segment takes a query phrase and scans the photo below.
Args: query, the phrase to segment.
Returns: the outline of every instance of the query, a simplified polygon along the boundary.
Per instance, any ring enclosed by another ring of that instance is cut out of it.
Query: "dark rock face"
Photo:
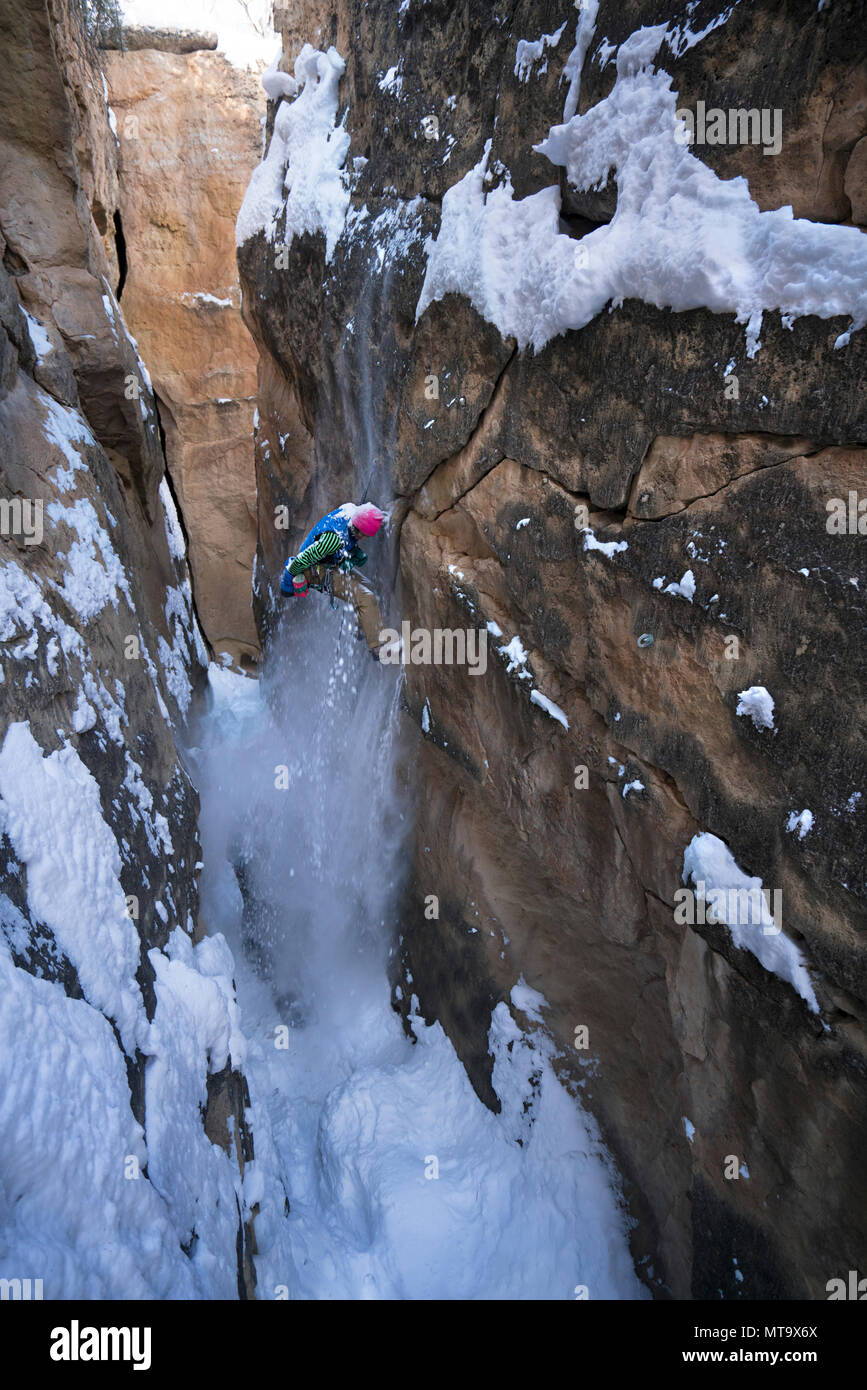
[[[95,55],[68,5],[0,4],[0,29],[8,79],[3,92],[0,198],[0,638],[3,786],[0,801],[0,956],[12,965],[14,987],[52,1018],[77,1020],[78,1040],[113,1037],[128,1081],[128,1095],[111,1096],[112,1074],[100,1069],[98,1048],[68,1049],[64,1074],[33,1086],[38,1103],[26,1160],[35,1172],[74,1150],[75,1136],[50,1132],[51,1097],[67,1083],[95,1115],[102,1091],[131,1113],[118,1126],[142,1137],[141,1175],[146,1200],[176,1234],[176,1247],[161,1256],[177,1282],[151,1291],[200,1287],[186,1260],[200,1239],[176,1221],[173,1179],[158,1152],[159,1181],[153,1174],[153,1135],[170,1117],[148,1102],[149,1067],[167,1045],[157,1037],[167,1008],[154,968],[167,965],[171,934],[181,933],[190,952],[200,939],[198,799],[180,748],[184,723],[203,696],[207,655],[197,624],[187,563],[167,479],[154,396],[113,294],[117,267],[111,232],[116,190],[115,151]],[[130,1283],[87,1286],[98,1264],[100,1202],[117,1204],[112,1243],[133,1237],[114,1186],[124,1156],[109,1153],[110,1136],[90,1133],[87,1162],[106,1179],[105,1191],[93,1188],[93,1227],[72,1246],[80,1287],[59,1286],[46,1266],[45,1296],[130,1296]],[[228,1171],[238,1177],[253,1147],[244,1119],[246,1082],[228,1063],[214,1078],[200,1056],[202,1112],[180,1104],[180,1119],[203,1137],[218,1129]],[[37,1070],[51,1043],[30,1045],[33,1017],[23,1009],[17,1023],[16,1056],[6,1055],[4,1126],[18,1120],[31,1057]],[[248,1295],[254,1288],[247,1213],[240,1214],[233,1194],[223,1251],[231,1289],[239,1279]],[[15,1237],[4,1231],[3,1274],[17,1278]],[[57,784],[88,817],[78,826],[66,817]],[[63,1248],[62,1219],[48,1194],[37,1206],[58,1223],[57,1246]],[[63,1172],[70,1193],[88,1184],[88,1172]],[[224,1119],[235,1116],[237,1145],[229,1145]],[[19,758],[29,750],[32,781],[28,786]],[[175,1034],[180,1067],[190,1037]],[[15,1151],[14,1134],[5,1133],[4,1164]],[[78,891],[79,920],[70,918],[71,894]],[[46,894],[46,855],[55,864]],[[102,960],[94,956],[93,941],[106,944]],[[13,1163],[2,1182],[20,1181]]]
[[[283,265],[261,232],[239,248],[246,318],[260,347],[258,607],[265,632],[279,566],[308,526],[311,505],[356,492],[374,456],[387,461],[400,533],[402,615],[420,629],[490,628],[487,669],[407,664],[407,706],[423,730],[414,887],[403,918],[403,992],[447,1029],[485,1103],[494,1104],[486,1040],[491,1008],[522,977],[549,1000],[545,1019],[563,1049],[562,1078],[592,1107],[624,1177],[639,1268],[660,1296],[825,1298],[827,1281],[862,1261],[865,1244],[865,945],[864,536],[829,530],[829,502],[867,490],[864,331],[835,351],[849,319],[764,315],[761,351],[747,358],[742,324],[703,308],[676,313],[631,298],[534,353],[505,338],[460,295],[450,294],[414,317],[444,193],[477,164],[489,138],[495,180],[507,169],[517,198],[560,186],[562,231],[580,237],[615,214],[617,182],[581,191],[533,148],[563,116],[562,68],[576,41],[572,18],[525,83],[515,75],[516,40],[557,32],[563,12],[538,0],[510,5],[344,3],[317,14],[318,36],[284,6],[285,70],[304,38],[347,59],[338,108],[351,135],[348,220],[329,261],[321,234],[295,236]],[[783,107],[783,148],[774,158],[749,145],[694,150],[723,180],[742,175],[762,210],[792,204],[796,218],[857,225],[864,210],[865,84],[851,57],[864,6],[768,3],[740,7],[692,47],[664,46],[657,63],[671,75],[680,106]],[[699,832],[720,837],[742,870],[781,894],[783,930],[808,961],[820,1013],[719,926],[675,920],[685,849]],[[582,72],[581,113],[611,92],[615,67],[604,56],[644,24],[688,24],[696,35],[718,16],[709,3],[671,17],[647,0],[622,6],[602,1]],[[763,685],[776,700],[773,731],[736,712],[741,691]],[[584,545],[587,522],[600,542],[624,546],[607,554]],[[562,721],[529,699],[531,686],[557,705]],[[814,814],[808,834],[787,827],[806,807]],[[525,660],[497,651],[519,635]],[[737,391],[724,389],[730,361],[737,359]],[[291,515],[289,533],[273,524],[279,506]],[[439,135],[426,139],[422,122],[433,115]],[[400,96],[385,77],[399,63]],[[675,589],[691,570],[695,593]]]

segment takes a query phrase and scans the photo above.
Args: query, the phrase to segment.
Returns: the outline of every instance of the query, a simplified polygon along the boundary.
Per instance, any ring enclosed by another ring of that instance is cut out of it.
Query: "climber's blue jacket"
[[[363,565],[367,557],[357,544],[357,534],[345,515],[346,503],[325,515],[317,522],[304,539],[297,555],[289,557],[285,564],[280,583],[281,592],[288,596],[294,592],[293,576],[301,575],[313,565],[319,564],[334,565]]]
[[[303,540],[299,550],[299,557],[307,547],[325,531],[335,532],[339,535],[348,554],[356,544],[356,535],[352,530],[341,506],[329,512],[318,521]]]

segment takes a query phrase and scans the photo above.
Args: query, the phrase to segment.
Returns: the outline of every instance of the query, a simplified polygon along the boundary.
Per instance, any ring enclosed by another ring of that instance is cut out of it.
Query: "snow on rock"
[[[644,784],[640,780],[636,779],[624,784],[622,791],[622,797],[625,799],[628,793],[632,791],[641,791],[645,790]]]
[[[208,664],[207,652],[192,606],[192,593],[189,579],[185,579],[181,585],[168,589],[165,608],[166,618],[172,637],[171,644],[162,636],[158,637],[157,648],[167,687],[183,715],[187,713],[192,695],[191,671],[195,660],[205,669]]]
[[[413,244],[421,240],[421,228],[424,212],[424,201],[420,196],[383,208],[365,230],[364,242],[368,265],[372,273],[382,274],[394,263],[406,256]],[[343,234],[346,239],[351,239],[360,226],[370,218],[370,212],[366,204],[360,208],[348,210]],[[424,429],[434,423],[433,418]]]
[[[70,507],[54,501],[45,510],[55,525],[62,523],[75,531],[78,537],[68,552],[58,552],[57,559],[65,565],[65,573],[62,584],[54,586],[84,622],[92,621],[109,603],[117,610],[119,593],[123,594],[131,610],[133,605],[125,570],[112,545],[108,534],[100,524],[93,503],[85,498],[79,498]]]
[[[411,1021],[417,1044],[399,1066],[360,1068],[326,1098],[319,1125],[320,1191],[350,1239],[331,1264],[330,1278],[344,1289],[354,1250],[363,1250],[371,1287],[379,1298],[569,1298],[577,1285],[587,1286],[593,1297],[641,1298],[646,1296],[632,1270],[612,1172],[593,1125],[559,1083],[550,1062],[555,1050],[539,1028],[528,1038],[503,1002],[492,1013],[489,1042],[495,1059],[491,1081],[503,1108],[497,1117],[476,1103],[465,1073],[439,1024],[428,1026],[414,1014]],[[424,1180],[424,1155],[436,1159],[438,1180]],[[518,995],[538,1013],[536,991]],[[316,1271],[299,1272],[308,1288]]]
[[[514,74],[522,83],[526,83],[531,75],[534,64],[544,60],[536,75],[541,76],[547,72],[547,60],[545,53],[547,48],[556,48],[567,26],[566,20],[553,34],[543,34],[538,40],[532,41],[520,39],[517,44]]]
[[[544,1021],[541,1014],[541,1009],[550,1007],[547,1001],[543,995],[526,984],[522,974],[516,985],[514,985],[510,993],[510,1000],[513,1005],[528,1016],[533,1021],[540,1023]]]
[[[614,554],[628,549],[628,542],[622,541],[598,542],[592,529],[588,527],[584,531],[583,551],[599,551],[611,559]]]
[[[803,840],[813,827],[814,823],[813,812],[806,808],[799,813],[793,812],[788,816],[786,828],[789,833],[797,832],[799,840]]]
[[[582,115],[576,115],[578,81],[595,22],[595,0],[579,18],[579,39],[563,73],[571,79],[564,120],[534,149],[565,169],[571,185],[581,190],[604,185],[613,169],[619,193],[613,220],[576,242],[559,230],[560,194],[556,185],[517,200],[509,177],[489,192],[486,187],[490,140],[479,163],[444,194],[439,234],[427,240],[428,265],[415,316],[449,292],[462,294],[504,335],[537,352],[558,335],[585,326],[608,305],[617,307],[629,297],[678,312],[699,308],[732,315],[746,327],[747,354],[757,353],[763,313],[777,309],[791,322],[795,317],[851,315],[851,332],[867,323],[867,237],[856,227],[835,226],[794,218],[790,207],[760,212],[743,177],[722,180],[687,148],[670,75],[652,64],[668,33],[665,24],[639,29],[618,48],[616,82],[610,94]]]
[[[752,686],[739,693],[736,715],[750,717],[756,729],[774,729],[774,700],[765,687],[759,686]]]
[[[524,647],[520,637],[517,633],[509,642],[497,647],[497,651],[507,663],[507,674],[516,674],[518,679],[531,681],[535,678],[527,666],[529,654]],[[531,686],[529,693],[530,702],[540,708],[568,731],[569,727],[568,720],[563,710],[539,690]],[[504,634],[495,622],[487,622],[487,631],[498,638]]]
[[[298,84],[292,75],[279,70],[278,65],[282,57],[282,44],[280,50],[271,63],[262,74],[261,81],[262,86],[269,100],[278,101],[284,97],[294,97],[298,90]]]
[[[127,772],[122,786],[130,793],[130,812],[134,821],[139,820],[143,824],[149,848],[155,855],[161,852],[168,856],[173,855],[174,849],[166,816],[154,810],[153,796],[143,780],[141,767],[126,750],[125,757]]]
[[[253,173],[237,219],[235,243],[239,246],[261,231],[273,243],[280,223],[284,242],[288,245],[297,234],[323,232],[326,242],[326,260],[330,260],[343,227],[350,194],[341,173],[351,140],[343,125],[335,128],[340,80],[346,65],[334,46],[322,53],[305,44],[295,62],[295,79],[300,92],[293,101],[283,100],[278,109],[268,153]]]
[[[694,597],[696,585],[693,571],[689,569],[683,575],[680,581],[673,582],[665,586],[663,592],[675,596],[679,596],[691,603]]]
[[[165,528],[168,546],[172,558],[178,561],[183,561],[186,557],[186,544],[175,504],[167,481],[165,477],[160,481],[159,492],[164,511]]]
[[[56,674],[62,657],[70,679],[79,679],[70,671],[70,661],[76,661],[80,668],[81,689],[72,722],[77,733],[91,727],[89,710],[92,706],[102,715],[110,738],[118,744],[123,742],[122,726],[127,721],[122,705],[109,693],[98,670],[94,668],[81,634],[68,624],[50,607],[40,586],[13,561],[0,567],[0,641],[9,641],[20,631],[30,634],[28,642],[15,649],[16,660],[34,659],[38,655],[40,635],[47,638],[45,655],[50,674]]]
[[[399,71],[400,64],[399,63],[389,68],[381,77],[378,84],[380,90],[392,96],[396,99],[400,98],[402,92],[403,78]]]
[[[238,1171],[232,1156],[209,1141],[200,1118],[208,1100],[207,1075],[246,1057],[232,985],[233,960],[222,937],[206,938],[196,948],[179,928],[171,935],[165,953],[153,949],[156,1007],[153,1022],[138,1038],[145,1057],[146,1136],[131,1111],[129,1078],[109,1020],[86,1000],[68,998],[60,984],[43,980],[13,966],[4,937],[27,940],[27,925],[5,897],[0,905],[0,1056],[10,1060],[0,1088],[0,1215],[4,1230],[0,1272],[6,1278],[37,1269],[49,1298],[237,1298]]]
[[[81,414],[72,408],[61,404],[41,388],[37,388],[37,395],[40,405],[45,412],[42,428],[47,440],[61,450],[67,460],[69,468],[58,467],[52,481],[59,491],[67,493],[73,485],[76,471],[87,470],[87,464],[80,451],[82,445],[95,445],[96,441],[89,427]]]
[[[568,730],[569,726],[568,720],[563,710],[536,688],[530,690],[530,701],[541,708],[553,719],[562,724],[564,728]]]
[[[576,28],[575,44],[565,64],[561,80],[569,80],[569,85],[564,107],[564,121],[569,121],[577,111],[580,93],[580,84],[584,61],[595,33],[599,4],[599,0],[583,0]]]
[[[83,733],[95,727],[97,720],[96,710],[87,700],[84,690],[80,688],[78,692],[77,702],[72,719],[73,729],[78,733]]]
[[[711,833],[703,832],[694,836],[685,850],[682,882],[692,881],[699,897],[705,900],[717,921],[727,923],[735,946],[751,952],[769,972],[788,982],[807,1003],[811,1011],[818,1013],[819,1007],[803,954],[794,942],[784,934],[769,909],[760,878],[747,875],[738,865],[725,842]]]
[[[0,1218],[3,1228],[0,1274],[12,1278],[31,1271],[43,1279],[46,1299],[188,1299],[208,1293],[198,1285],[159,1195],[140,1172],[148,1160],[142,1132],[131,1111],[128,1074],[109,1021],[85,1000],[68,998],[61,986],[14,967],[0,933],[0,1051],[2,1079],[0,1086]]]
[[[531,673],[525,669],[529,654],[525,649],[518,633],[507,643],[497,648],[498,653],[507,661],[507,674],[517,672],[520,679],[532,679]]]
[[[432,302],[452,291],[467,296],[482,316],[493,322],[504,336],[515,336],[521,349],[532,341],[538,350],[552,335],[544,325],[556,311],[556,304],[574,256],[574,241],[558,235],[560,198],[557,187],[548,188],[524,200],[514,200],[510,178],[486,194],[485,185],[491,146],[488,140],[481,161],[444,195],[439,233],[425,242],[429,262],[416,310],[416,320]]]
[[[199,1113],[207,1104],[207,1077],[231,1063],[237,1068],[247,1056],[232,981],[234,962],[223,937],[206,938],[196,947],[179,927],[171,935],[164,953],[154,948],[148,954],[155,973],[156,1009],[144,1050],[149,1057],[145,1074],[149,1178],[166,1202],[174,1227],[188,1239],[196,1232],[192,1260],[219,1292],[213,1296],[235,1298],[237,1294],[237,1269],[224,1258],[227,1235],[237,1223],[236,1189],[237,1173],[227,1154],[206,1136]]]
[[[127,914],[125,894],[120,882],[121,861],[116,840],[103,818],[98,784],[70,744],[45,756],[25,721],[9,726],[0,753],[0,813],[4,831],[27,872],[27,897],[32,921],[44,923],[77,972],[86,1000],[115,1021],[124,1046],[129,1053],[140,1042],[145,1021],[140,988],[135,977],[139,964],[139,940],[135,924]]]
[[[220,297],[206,291],[197,291],[183,293],[181,297],[184,302],[206,307],[219,308],[232,307],[234,303],[232,296]]]
[[[46,330],[40,322],[25,309],[21,309],[27,321],[28,331],[38,361],[41,365],[54,351],[54,346]]]
[[[695,31],[691,29],[688,21],[670,26],[666,35],[666,42],[674,54],[678,57],[701,41],[717,28],[726,23],[740,0],[731,0],[731,4],[718,15],[712,18],[701,30]],[[687,5],[687,12],[694,10],[695,5]]]
[[[0,641],[9,642],[19,630],[31,631],[38,620],[50,632],[54,627],[54,617],[38,584],[28,576],[18,564],[11,562],[0,565]]]

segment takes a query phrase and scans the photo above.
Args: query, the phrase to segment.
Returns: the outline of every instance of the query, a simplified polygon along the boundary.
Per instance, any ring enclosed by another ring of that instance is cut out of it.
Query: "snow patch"
[[[40,322],[24,308],[23,310],[27,323],[29,335],[39,364],[43,364],[54,351],[54,346],[46,330]]]
[[[69,465],[66,469],[58,467],[52,481],[59,491],[66,492],[73,486],[75,472],[87,469],[87,464],[80,451],[82,445],[95,445],[96,441],[87,423],[77,411],[58,402],[39,387],[37,393],[39,403],[45,413],[42,428],[47,440],[61,450]]]
[[[803,840],[812,829],[814,824],[814,817],[812,812],[806,808],[799,813],[793,812],[788,816],[786,828],[789,833],[797,832],[799,840]]]
[[[823,318],[850,315],[852,332],[867,323],[867,239],[859,229],[795,219],[790,206],[762,213],[751,198],[745,178],[721,179],[686,147],[670,74],[653,70],[653,61],[668,32],[664,24],[640,29],[619,46],[616,81],[611,93],[581,116],[576,115],[580,70],[596,25],[597,0],[582,9],[575,46],[563,74],[571,80],[563,119],[535,149],[566,170],[570,185],[581,190],[604,186],[613,170],[619,194],[613,220],[577,242],[559,230],[560,196],[556,186],[517,200],[510,179],[487,191],[489,141],[480,162],[444,194],[439,234],[427,242],[428,265],[415,316],[449,292],[466,295],[480,314],[523,348],[531,345],[537,353],[555,336],[582,328],[608,305],[617,308],[628,298],[680,312],[700,308],[731,315],[745,327],[748,357],[757,354],[763,313],[778,309],[788,321],[811,313]]]
[[[526,670],[526,663],[529,658],[529,654],[524,648],[519,635],[516,634],[508,643],[497,648],[498,653],[507,660],[507,674],[517,672],[520,679],[532,679],[531,673]]]
[[[567,26],[567,20],[553,34],[544,34],[536,41],[518,40],[514,73],[520,82],[526,83],[531,75],[534,64],[544,60],[536,75],[541,76],[547,72],[547,60],[545,53],[547,48],[556,48]]]
[[[514,1007],[526,1014],[533,1022],[544,1023],[541,1013],[541,1009],[550,1007],[547,1001],[543,995],[526,984],[522,974],[517,984],[513,986],[510,995],[510,1000]]]
[[[762,879],[748,875],[739,867],[725,842],[707,831],[694,836],[684,852],[683,883],[693,881],[699,896],[708,902],[718,920],[727,923],[735,945],[752,953],[768,971],[789,983],[815,1013],[820,1012],[803,953],[776,924],[762,893]],[[759,915],[760,921],[743,921],[743,916]],[[751,908],[749,914],[740,910],[743,902]],[[756,913],[751,912],[754,905],[760,910]]]
[[[588,527],[584,531],[583,551],[599,551],[611,559],[614,554],[628,549],[628,543],[624,541],[599,542],[596,538],[593,529]]]
[[[135,925],[127,914],[125,896],[120,881],[121,862],[117,844],[102,815],[98,784],[70,744],[44,757],[26,721],[9,725],[0,753],[0,814],[6,834],[27,870],[27,896],[32,920],[44,923],[76,969],[86,1000],[115,1021],[124,1046],[129,1054],[142,1039],[145,1020],[141,992],[135,977],[139,964],[139,939]]]
[[[400,98],[402,92],[403,78],[399,71],[399,63],[388,69],[379,80],[378,85],[380,90],[392,96],[396,99]]]
[[[84,622],[91,621],[109,604],[118,609],[118,595],[122,594],[133,612],[134,607],[125,570],[112,546],[108,534],[100,524],[93,505],[87,498],[79,498],[69,507],[55,501],[46,508],[47,514],[55,524],[63,523],[77,533],[78,539],[67,552],[58,552],[57,559],[65,565],[63,583],[53,585]]]
[[[167,541],[170,553],[173,559],[179,562],[185,561],[186,555],[186,546],[176,507],[166,478],[164,476],[159,485],[159,493],[164,511],[164,522]]]
[[[739,693],[736,715],[749,717],[757,729],[774,729],[774,701],[767,689],[761,686],[752,686]]]
[[[693,571],[690,569],[685,572],[680,581],[674,582],[667,585],[663,591],[674,596],[678,596],[682,597],[691,603],[693,600],[696,586]]]
[[[278,65],[282,57],[282,43],[280,49],[271,64],[264,71],[261,78],[261,84],[269,100],[278,101],[285,97],[294,97],[297,93],[298,88],[296,80],[292,75],[279,70]]]
[[[239,246],[261,231],[272,244],[282,221],[284,242],[288,246],[297,234],[323,232],[326,242],[326,262],[330,260],[343,227],[350,194],[341,173],[351,140],[343,126],[335,128],[340,80],[346,65],[334,46],[322,53],[305,44],[295,62],[295,78],[300,92],[294,100],[283,100],[278,109],[268,153],[253,173],[237,218],[235,243]]]
[[[568,730],[569,726],[567,718],[561,708],[537,689],[530,690],[530,701],[541,708],[553,719],[562,724],[563,727]]]

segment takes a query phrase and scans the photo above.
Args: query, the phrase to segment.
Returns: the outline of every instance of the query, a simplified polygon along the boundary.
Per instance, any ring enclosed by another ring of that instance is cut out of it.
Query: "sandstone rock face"
[[[3,93],[0,198],[0,690],[0,837],[3,849],[0,900],[0,1031],[4,1040],[2,1188],[9,1202],[0,1266],[4,1279],[44,1270],[44,1297],[233,1297],[252,1293],[249,1221],[234,1192],[253,1149],[245,1120],[246,1082],[216,1036],[205,1042],[195,998],[231,1019],[231,966],[218,942],[203,941],[198,915],[198,799],[179,746],[184,723],[202,694],[207,656],[196,619],[183,540],[167,481],[154,398],[115,296],[119,268],[114,245],[115,153],[95,50],[70,6],[0,4],[0,33],[7,70]],[[225,1113],[234,1115],[243,1143],[230,1142]],[[188,1167],[174,1162],[173,1145],[187,1148]],[[199,1197],[185,1184],[207,1172]]]
[[[120,147],[120,203],[127,269],[121,295],[124,312],[152,374],[166,440],[167,458],[189,540],[197,607],[206,634],[214,648],[246,661],[256,660],[257,640],[250,605],[252,559],[255,549],[255,486],[252,441],[258,355],[241,318],[233,225],[250,172],[260,156],[264,96],[256,80],[213,52],[141,51],[104,54]]]
[[[170,29],[139,25],[125,25],[119,37],[107,35],[102,39],[103,49],[136,52],[143,50],[152,50],[177,54],[186,54],[200,51],[217,50],[218,38],[216,33],[208,33],[187,29]]]
[[[337,113],[352,137],[345,163],[346,221],[329,255],[322,232],[251,234],[239,251],[246,314],[263,356],[257,465],[260,517],[257,611],[265,633],[284,553],[307,528],[314,499],[352,495],[375,460],[394,492],[402,578],[401,613],[416,629],[487,629],[487,667],[407,665],[407,705],[423,731],[414,887],[402,924],[402,995],[445,1026],[483,1099],[494,1106],[487,1038],[491,1009],[521,977],[548,999],[545,1022],[561,1045],[563,1080],[592,1107],[623,1176],[638,1267],[658,1296],[824,1298],[827,1281],[863,1260],[867,988],[864,904],[864,541],[851,526],[829,531],[829,503],[867,488],[864,331],[835,349],[849,319],[764,313],[760,351],[747,355],[743,324],[702,307],[673,312],[632,297],[534,352],[502,334],[455,292],[415,315],[444,194],[477,165],[490,139],[491,187],[508,173],[517,199],[560,186],[560,230],[578,238],[615,215],[617,179],[583,190],[533,148],[564,115],[563,67],[576,43],[575,23],[537,0],[466,7],[341,0],[307,20],[346,57]],[[723,180],[742,175],[762,210],[784,206],[817,223],[863,220],[864,81],[850,60],[859,7],[758,4],[727,13],[702,5],[659,58],[684,106],[783,107],[783,146],[776,157],[749,146],[694,149]],[[720,925],[676,917],[687,847],[698,833],[719,837],[743,871],[781,894],[783,932],[804,953],[818,1010]],[[584,62],[578,111],[591,110],[615,85],[613,51],[640,27],[669,20],[652,0],[600,4]],[[776,702],[772,729],[737,711],[743,690],[765,686]],[[284,5],[285,69],[290,70],[307,12]],[[516,40],[553,36],[521,77]],[[278,504],[293,515],[289,536],[273,527]],[[291,241],[281,266],[274,246]]]

